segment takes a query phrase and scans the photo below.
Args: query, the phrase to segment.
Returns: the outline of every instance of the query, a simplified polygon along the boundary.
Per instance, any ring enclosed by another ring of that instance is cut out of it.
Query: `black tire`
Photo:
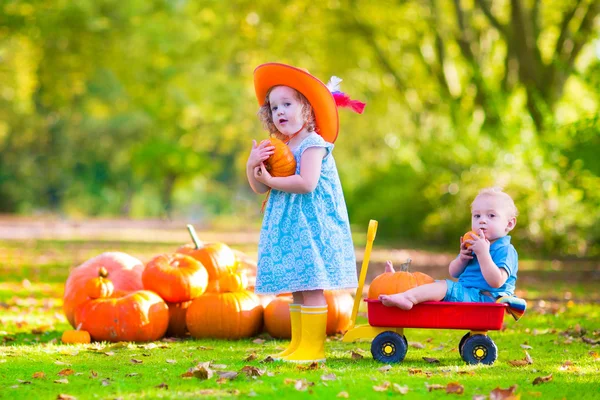
[[[490,365],[494,363],[497,358],[497,348],[492,339],[485,335],[477,334],[479,335],[473,335],[465,339],[461,356],[462,356],[463,360],[470,364],[476,364],[481,363]]]
[[[459,343],[458,349],[461,356],[462,358],[463,354],[463,350],[464,344],[467,338],[471,336],[470,332],[468,332],[462,337]]]
[[[405,358],[407,351],[407,342],[405,337],[395,332],[389,331],[385,331],[375,337],[371,344],[371,352],[374,359],[384,363],[396,363],[400,362]]]

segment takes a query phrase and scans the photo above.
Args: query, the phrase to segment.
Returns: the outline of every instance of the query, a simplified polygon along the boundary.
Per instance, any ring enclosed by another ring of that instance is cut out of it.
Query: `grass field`
[[[404,362],[390,366],[373,361],[369,343],[342,343],[341,336],[328,338],[327,362],[319,365],[300,366],[270,361],[266,356],[285,346],[285,341],[274,340],[265,334],[247,340],[231,341],[186,339],[182,340],[165,339],[151,343],[93,343],[89,345],[61,345],[61,332],[70,328],[62,312],[63,286],[70,269],[89,258],[106,251],[124,251],[146,262],[153,255],[174,250],[185,237],[167,241],[135,240],[21,238],[0,240],[0,398],[54,399],[58,398],[103,399],[230,397],[289,398],[343,398],[362,399],[398,397],[435,399],[458,395],[470,399],[503,399],[514,398],[573,399],[600,398],[600,327],[599,282],[597,263],[568,263],[524,261],[519,283],[520,294],[528,299],[530,309],[518,323],[507,315],[502,331],[489,332],[498,347],[498,359],[493,366],[472,366],[464,364],[457,350],[458,342],[465,332],[456,330],[405,330],[410,347]],[[377,249],[372,258],[373,274],[389,254],[404,254],[392,249]],[[254,235],[235,243],[235,247],[250,254],[255,250]],[[445,269],[431,266],[429,273],[440,279]],[[431,254],[429,260],[442,260],[452,256]],[[367,323],[362,308],[358,323]]]

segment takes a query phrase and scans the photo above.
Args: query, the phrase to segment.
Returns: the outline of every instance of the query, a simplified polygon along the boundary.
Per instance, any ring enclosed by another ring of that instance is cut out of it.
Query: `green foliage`
[[[243,170],[251,141],[267,136],[255,117],[257,105],[252,86],[252,69],[262,62],[281,61],[306,68],[324,81],[334,74],[343,78],[342,90],[369,104],[361,117],[340,109],[341,133],[334,150],[353,223],[362,224],[371,218],[380,219],[381,234],[393,241],[409,241],[418,245],[452,246],[468,225],[468,204],[482,186],[502,185],[516,198],[521,214],[515,234],[523,248],[545,255],[599,256],[598,199],[600,170],[598,132],[600,65],[597,48],[599,4],[593,0],[545,0],[517,7],[515,2],[445,2],[298,1],[278,5],[244,0],[192,2],[85,0],[79,2],[33,0],[4,2],[0,12],[0,211],[27,214],[44,210],[68,216],[115,215],[208,219],[225,215],[257,222],[262,199],[250,193]]]

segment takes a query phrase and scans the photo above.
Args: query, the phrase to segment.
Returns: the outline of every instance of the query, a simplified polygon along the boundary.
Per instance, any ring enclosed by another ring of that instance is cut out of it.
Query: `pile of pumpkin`
[[[196,338],[209,338],[236,339],[254,336],[265,330],[274,338],[289,338],[291,334],[289,312],[289,305],[292,301],[291,295],[269,296],[258,296],[249,288],[248,276],[255,276],[256,266],[241,253],[234,251],[223,243],[201,243],[191,229],[194,243],[180,247],[173,253],[158,255],[144,265],[141,261],[125,253],[115,252],[104,253],[89,260],[72,270],[66,282],[63,307],[67,319],[77,331],[67,331],[63,336],[63,342],[77,342],[93,340],[100,341],[151,341],[159,339],[166,335],[182,337],[188,334]],[[327,330],[328,334],[343,332],[349,327],[353,303],[353,297],[348,292],[326,291],[329,312]]]

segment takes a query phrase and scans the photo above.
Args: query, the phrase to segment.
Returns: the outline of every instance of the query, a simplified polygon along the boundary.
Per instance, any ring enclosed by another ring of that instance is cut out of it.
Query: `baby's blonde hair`
[[[270,135],[282,140],[286,139],[286,136],[280,133],[277,129],[273,121],[271,107],[269,98],[270,94],[277,86],[273,86],[268,91],[264,102],[257,114],[265,129],[269,131]],[[302,116],[307,125],[306,124],[306,129],[310,132],[316,131],[316,119],[311,105],[307,98],[302,93],[297,90],[292,88],[297,96],[297,99],[302,107]]]
[[[503,190],[501,187],[489,187],[480,190],[476,198],[482,196],[493,196],[503,200],[510,217],[517,217],[518,211],[512,197],[505,192]],[[473,206],[474,200],[471,204],[471,209]]]

